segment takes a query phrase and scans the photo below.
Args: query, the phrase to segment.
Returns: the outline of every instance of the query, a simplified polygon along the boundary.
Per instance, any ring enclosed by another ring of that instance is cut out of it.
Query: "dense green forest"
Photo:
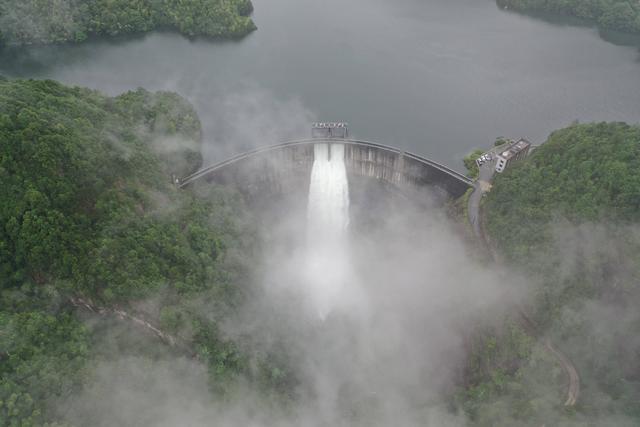
[[[137,90],[111,98],[98,92],[47,81],[0,79],[0,290],[0,426],[68,425],[67,414],[77,410],[69,399],[92,387],[104,362],[132,356],[147,366],[159,363],[177,364],[186,358],[204,367],[211,392],[223,401],[239,400],[247,385],[267,401],[286,405],[296,399],[297,381],[283,344],[275,343],[270,352],[260,351],[247,336],[227,337],[220,332],[222,321],[231,318],[249,298],[256,298],[250,266],[263,246],[253,217],[238,192],[209,185],[178,191],[170,178],[187,174],[200,166],[201,125],[191,104],[173,93]],[[619,123],[571,125],[553,134],[527,158],[498,176],[483,206],[489,239],[506,261],[529,278],[534,294],[520,310],[527,313],[527,322],[516,313],[469,331],[468,353],[450,403],[451,412],[461,410],[471,426],[565,426],[636,425],[640,419],[640,341],[628,333],[640,328],[640,288],[640,127]],[[545,345],[548,338],[574,362],[581,378],[581,393],[577,406],[563,407],[566,378]],[[162,335],[127,326],[127,318],[142,319],[161,331]],[[81,425],[91,425],[92,420],[75,414]]]
[[[154,29],[175,29],[188,36],[239,37],[246,35],[256,28],[253,22],[248,16],[254,10],[250,0],[192,0],[188,1],[172,0],[39,0],[0,0],[0,42],[9,45],[58,43],[65,42],[80,42],[91,36],[105,35],[110,36],[147,32]]]
[[[286,380],[283,369],[275,369],[266,355],[253,355],[219,336],[216,322],[235,308],[249,291],[247,262],[257,244],[241,198],[235,193],[213,187],[194,192],[177,190],[171,183],[171,174],[184,174],[200,166],[200,123],[191,105],[175,94],[138,90],[113,98],[85,89],[67,87],[52,81],[0,81],[0,302],[0,426],[39,425],[46,421],[65,421],[58,409],[60,400],[81,388],[91,379],[96,360],[108,360],[115,352],[105,342],[118,347],[118,339],[99,339],[109,321],[108,310],[119,309],[148,320],[168,334],[180,337],[181,345],[171,350],[199,360],[209,368],[214,393],[229,393],[238,374],[277,394]],[[143,334],[122,347],[143,357],[159,358],[171,348]],[[154,306],[141,309],[136,302],[153,295]],[[82,309],[82,304],[95,307],[94,313]]]
[[[516,317],[508,321],[500,332],[488,332],[479,342],[471,358],[468,375],[470,386],[463,393],[462,403],[481,425],[594,425],[637,425],[640,419],[640,346],[633,333],[640,325],[640,316],[637,310],[640,298],[640,127],[620,123],[573,124],[572,126],[555,132],[528,159],[498,175],[484,205],[487,230],[491,240],[508,263],[519,268],[537,285],[533,299],[524,310],[536,326],[529,325]],[[556,363],[546,354],[542,344],[548,337],[572,360],[580,375],[582,390],[576,408],[565,408],[561,405],[566,379]]]
[[[535,151],[526,161],[498,177],[487,202],[489,232],[511,260],[524,264],[553,238],[551,225],[554,219],[568,221],[574,224],[604,222],[615,224],[636,223],[640,218],[640,127],[617,123],[601,123],[597,124],[576,125],[553,133],[545,144]]]
[[[640,32],[640,2],[627,0],[497,0],[499,7],[525,12],[542,12],[572,16],[596,23],[600,28],[625,32]]]

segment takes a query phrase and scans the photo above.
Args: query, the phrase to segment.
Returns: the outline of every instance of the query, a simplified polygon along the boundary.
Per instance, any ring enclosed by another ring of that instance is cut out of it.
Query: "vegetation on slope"
[[[598,123],[600,124],[576,125],[553,133],[547,142],[532,154],[526,161],[497,177],[494,188],[488,198],[488,230],[509,258],[523,264],[528,264],[530,257],[550,243],[552,236],[552,220],[558,216],[574,224],[597,222],[633,223],[640,219],[640,127],[618,123]]]
[[[95,347],[102,320],[84,324],[70,299],[79,297],[96,304],[128,311],[140,311],[137,301],[153,296],[153,307],[141,309],[144,317],[187,342],[193,354],[209,367],[215,390],[224,393],[239,374],[268,389],[282,385],[285,370],[274,370],[262,355],[253,356],[236,343],[227,341],[220,336],[215,322],[238,305],[247,289],[248,273],[245,260],[235,253],[250,254],[255,242],[244,216],[240,196],[216,189],[200,195],[175,189],[171,184],[170,173],[186,174],[199,166],[200,123],[189,103],[171,93],[149,93],[141,89],[113,98],[86,89],[66,87],[53,81],[0,81],[0,329],[0,426],[38,424],[56,419],[56,402],[80,388],[90,375],[96,357],[108,358],[113,352]],[[147,344],[142,353],[155,351]]]
[[[476,149],[463,158],[463,162],[467,171],[467,176],[474,179],[478,178],[479,173],[479,169],[476,160],[480,158],[484,153],[484,151],[480,149]]]
[[[246,35],[256,28],[253,22],[248,16],[253,10],[250,0],[193,0],[189,1],[169,0],[40,0],[0,0],[0,41],[10,45],[58,43],[63,42],[81,42],[91,36],[105,35],[110,36],[146,32],[156,29],[175,29],[188,36],[239,37]]]
[[[51,81],[6,82],[1,83],[0,148],[3,185],[0,191],[0,208],[2,255],[0,266],[3,285],[16,285],[28,280],[42,284],[54,281],[69,281],[75,289],[106,301],[149,293],[149,288],[157,286],[161,277],[193,277],[181,286],[190,287],[206,274],[204,267],[183,254],[181,246],[194,243],[196,238],[184,233],[174,223],[174,216],[163,215],[154,197],[166,197],[167,205],[178,196],[167,193],[169,164],[161,164],[159,155],[152,154],[156,143],[160,146],[174,138],[182,138],[198,148],[199,122],[192,109],[169,93],[152,95],[142,90],[113,99],[82,89],[69,89]],[[178,170],[193,169],[199,165],[199,153],[193,150]],[[163,261],[167,256],[181,261],[169,270]],[[115,266],[120,273],[111,272]]]
[[[541,338],[550,337],[573,362],[581,375],[582,389],[577,408],[562,408],[564,374],[545,353],[542,344],[524,339],[512,322],[500,332],[489,331],[474,350],[468,379],[470,387],[464,391],[464,405],[480,425],[508,425],[533,423],[552,425],[636,425],[639,419],[640,369],[637,356],[640,352],[640,343],[628,334],[640,326],[637,308],[640,296],[640,127],[619,123],[599,123],[573,126],[553,133],[545,144],[533,152],[529,158],[498,176],[485,204],[488,232],[505,258],[528,274],[532,281],[539,281],[534,301],[528,309],[539,329],[535,331]]]
[[[572,16],[593,22],[603,29],[637,33],[640,32],[640,5],[637,1],[621,0],[497,0],[499,7],[525,12],[542,12]]]
[[[51,81],[0,81],[0,287],[0,426],[32,425],[65,420],[62,401],[88,386],[98,361],[126,353],[160,361],[169,351],[127,331],[116,338],[103,339],[115,327],[93,313],[82,314],[70,300],[80,297],[99,306],[133,312],[187,343],[190,355],[207,366],[212,392],[232,398],[244,381],[265,394],[287,399],[295,392],[295,381],[282,354],[258,353],[240,339],[231,341],[220,333],[219,321],[239,306],[250,289],[246,263],[256,244],[239,195],[215,188],[205,194],[174,189],[170,182],[170,174],[183,175],[199,167],[200,124],[191,106],[175,94],[137,91],[111,98],[86,89],[70,88]],[[575,363],[582,377],[582,392],[577,408],[562,408],[564,375],[542,345],[518,319],[508,319],[499,331],[488,328],[470,338],[470,355],[457,401],[476,425],[634,425],[640,417],[640,342],[628,334],[640,326],[638,281],[640,277],[640,128],[619,123],[578,125],[556,132],[528,158],[499,176],[486,202],[488,232],[506,257],[540,283],[531,311],[542,338],[551,337]]]

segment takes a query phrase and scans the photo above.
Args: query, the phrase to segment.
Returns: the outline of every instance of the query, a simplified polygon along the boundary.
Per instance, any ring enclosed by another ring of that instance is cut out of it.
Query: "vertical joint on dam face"
[[[405,152],[403,151],[399,154],[396,169],[393,177],[394,183],[398,185],[402,185],[404,182],[403,178],[405,174],[404,171],[404,164]]]

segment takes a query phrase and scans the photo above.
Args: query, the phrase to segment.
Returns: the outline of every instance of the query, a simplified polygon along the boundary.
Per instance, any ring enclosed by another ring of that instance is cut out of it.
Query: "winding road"
[[[115,316],[121,320],[130,322],[145,331],[155,336],[170,347],[180,349],[191,357],[195,359],[199,358],[198,354],[192,350],[186,339],[166,333],[148,321],[139,316],[133,315],[123,310],[116,308],[110,308],[97,306],[90,300],[80,297],[73,297],[69,299],[69,303],[73,306],[101,316]]]
[[[493,177],[495,165],[495,155],[493,160],[480,166],[479,176],[474,185],[474,190],[468,200],[468,219],[476,238],[482,243],[491,259],[495,262],[499,259],[494,247],[490,244],[485,234],[483,225],[485,220],[482,215],[481,202],[483,197],[491,188],[491,182]],[[577,370],[569,358],[552,344],[548,337],[544,342],[543,346],[557,361],[564,371],[567,377],[567,384],[566,399],[563,405],[569,407],[576,405],[580,391],[580,378]],[[519,312],[529,331],[532,336],[538,336],[538,327],[524,312],[520,307]]]

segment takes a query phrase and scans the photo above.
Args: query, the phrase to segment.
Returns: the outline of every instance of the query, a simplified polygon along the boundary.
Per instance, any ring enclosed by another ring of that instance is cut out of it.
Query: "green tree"
[[[112,36],[146,32],[159,28],[174,29],[188,36],[231,37],[242,37],[256,29],[255,23],[247,16],[254,10],[250,0],[192,0],[188,1],[172,0],[2,0],[0,4],[0,41],[11,45],[56,43],[67,42],[80,42],[91,36]]]
[[[55,316],[38,311],[11,314],[4,312],[0,313],[0,426],[29,425],[39,425],[46,421],[45,413],[47,405],[61,396],[66,395],[78,389],[81,384],[88,354],[88,339],[85,329],[69,313],[59,313]]]
[[[479,149],[476,149],[466,156],[465,156],[463,160],[465,167],[468,171],[467,175],[471,178],[477,178],[479,174],[479,169],[476,160],[480,158],[483,155],[484,151]]]
[[[629,32],[640,32],[640,4],[634,1],[624,0],[496,0],[498,5],[503,8],[525,12],[542,12],[573,16],[590,21],[605,29]]]

